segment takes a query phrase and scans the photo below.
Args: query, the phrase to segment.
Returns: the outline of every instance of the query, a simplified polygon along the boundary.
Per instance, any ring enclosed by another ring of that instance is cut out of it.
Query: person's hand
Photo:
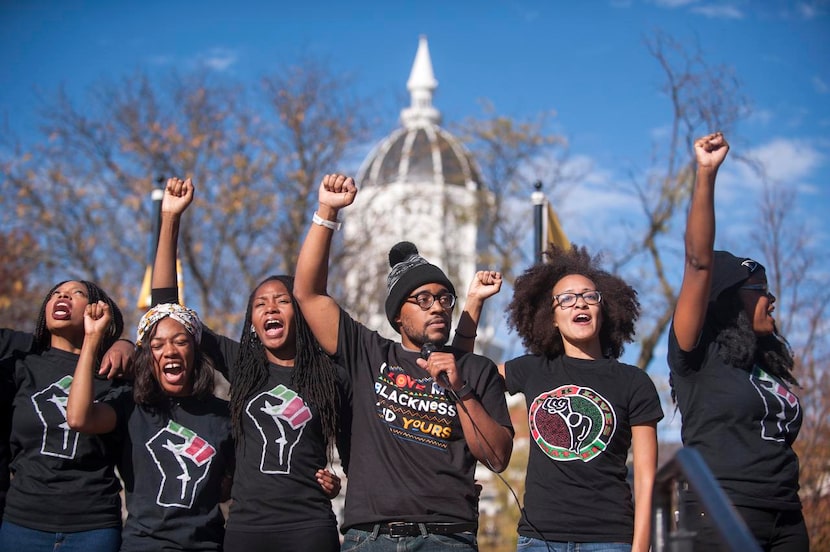
[[[422,358],[416,359],[416,363],[425,370],[428,371],[433,380],[443,387],[449,386],[450,389],[457,391],[463,387],[464,381],[457,367],[453,353],[436,351],[430,354],[426,360]]]
[[[319,469],[316,473],[316,478],[327,498],[332,499],[339,495],[341,489],[341,479],[335,474],[326,469]]]
[[[179,178],[168,178],[161,205],[162,213],[179,216],[183,213],[193,200],[194,194],[194,187],[190,178],[183,180]]]
[[[717,169],[723,162],[729,150],[729,145],[720,131],[700,138],[695,141],[694,146],[697,161],[699,166],[704,168]]]
[[[502,273],[495,271],[484,270],[477,271],[468,288],[468,299],[478,299],[483,301],[499,292],[502,284]]]
[[[330,207],[336,211],[353,203],[357,192],[357,189],[353,178],[338,174],[327,174],[322,179],[318,195],[320,204]]]
[[[125,339],[118,339],[103,355],[98,373],[108,379],[119,378],[132,378],[133,372],[133,354],[135,347],[131,342]]]
[[[109,307],[106,303],[102,301],[88,304],[85,309],[84,316],[84,324],[85,336],[96,337],[103,337],[106,333],[111,319],[111,315]]]

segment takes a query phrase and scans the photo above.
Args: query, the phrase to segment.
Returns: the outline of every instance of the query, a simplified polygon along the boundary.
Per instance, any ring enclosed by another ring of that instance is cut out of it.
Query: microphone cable
[[[464,413],[471,422],[478,447],[485,461],[483,463],[490,471],[496,475],[507,488],[512,496],[518,508],[521,515],[537,536],[545,545],[548,552],[552,552],[550,545],[546,540],[538,529],[530,520],[515,491],[508,481],[495,469],[487,453],[487,449],[483,446],[482,441],[495,453],[495,449],[480,429],[457,393],[449,384],[446,374],[442,372],[437,379],[439,384],[443,386],[445,390]],[[420,355],[422,359],[427,360],[431,354],[439,349],[433,342],[425,342],[421,348]],[[503,469],[507,469],[507,464]]]

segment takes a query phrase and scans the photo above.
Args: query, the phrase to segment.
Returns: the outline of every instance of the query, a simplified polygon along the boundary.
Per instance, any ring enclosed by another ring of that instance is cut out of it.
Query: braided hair
[[[78,280],[86,288],[89,305],[102,300],[108,305],[112,316],[101,346],[98,353],[98,362],[103,355],[121,336],[124,325],[122,313],[113,300],[96,284],[90,281]],[[57,289],[66,283],[75,280],[65,280],[53,286],[46,295],[42,302],[34,332],[34,347],[38,350],[44,351],[50,347],[51,335],[46,323],[46,312],[47,304]]]
[[[242,424],[245,406],[252,396],[268,380],[269,364],[264,345],[253,330],[252,323],[253,304],[259,288],[271,281],[280,281],[289,292],[294,312],[296,355],[291,373],[291,380],[304,400],[317,408],[320,414],[323,433],[327,442],[327,455],[330,459],[338,432],[340,402],[337,390],[336,373],[333,361],[321,348],[312,333],[293,294],[293,277],[282,275],[272,275],[260,282],[249,296],[237,360],[231,369],[231,382],[230,405],[233,436],[238,443],[243,439]]]
[[[603,296],[600,304],[602,319],[599,334],[601,349],[606,357],[618,359],[622,354],[624,343],[632,341],[635,333],[635,322],[639,316],[640,308],[636,291],[620,278],[607,272],[599,267],[599,257],[591,257],[585,248],[575,245],[567,251],[552,244],[545,254],[545,261],[529,268],[515,281],[513,297],[508,307],[508,323],[521,337],[524,345],[531,353],[552,358],[564,355],[564,344],[559,331],[555,326],[552,305],[552,291],[557,282],[569,275],[578,274],[592,280]]]

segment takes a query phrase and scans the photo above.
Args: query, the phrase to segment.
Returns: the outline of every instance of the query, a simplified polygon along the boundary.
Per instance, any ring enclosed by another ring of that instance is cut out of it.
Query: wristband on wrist
[[[459,391],[454,391],[457,397],[460,399],[472,393],[473,391],[471,387],[468,383],[466,380]]]
[[[466,339],[474,339],[477,335],[476,331],[475,333],[474,331],[472,335],[468,335],[461,332],[457,329],[456,328],[455,333],[455,334],[460,337]]]
[[[336,221],[332,221],[325,219],[321,218],[316,212],[314,212],[312,221],[313,223],[330,229],[336,231],[340,229],[341,223]]]

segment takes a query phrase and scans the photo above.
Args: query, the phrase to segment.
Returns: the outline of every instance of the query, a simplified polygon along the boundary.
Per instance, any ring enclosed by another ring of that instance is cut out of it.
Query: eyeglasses
[[[418,305],[421,309],[425,311],[431,308],[436,300],[437,300],[442,308],[446,309],[450,309],[454,307],[456,300],[455,295],[445,292],[436,295],[426,291],[423,291],[407,298],[407,302],[414,303]],[[410,301],[410,299],[414,299],[414,301]]]
[[[587,291],[580,293],[564,293],[553,296],[553,300],[563,309],[572,307],[577,303],[577,299],[581,297],[587,305],[595,305],[601,303],[601,293],[595,289],[591,291]]]
[[[749,284],[741,286],[740,289],[747,290],[755,291],[759,291],[766,295],[770,295],[768,284],[766,283],[759,283],[757,284]]]

